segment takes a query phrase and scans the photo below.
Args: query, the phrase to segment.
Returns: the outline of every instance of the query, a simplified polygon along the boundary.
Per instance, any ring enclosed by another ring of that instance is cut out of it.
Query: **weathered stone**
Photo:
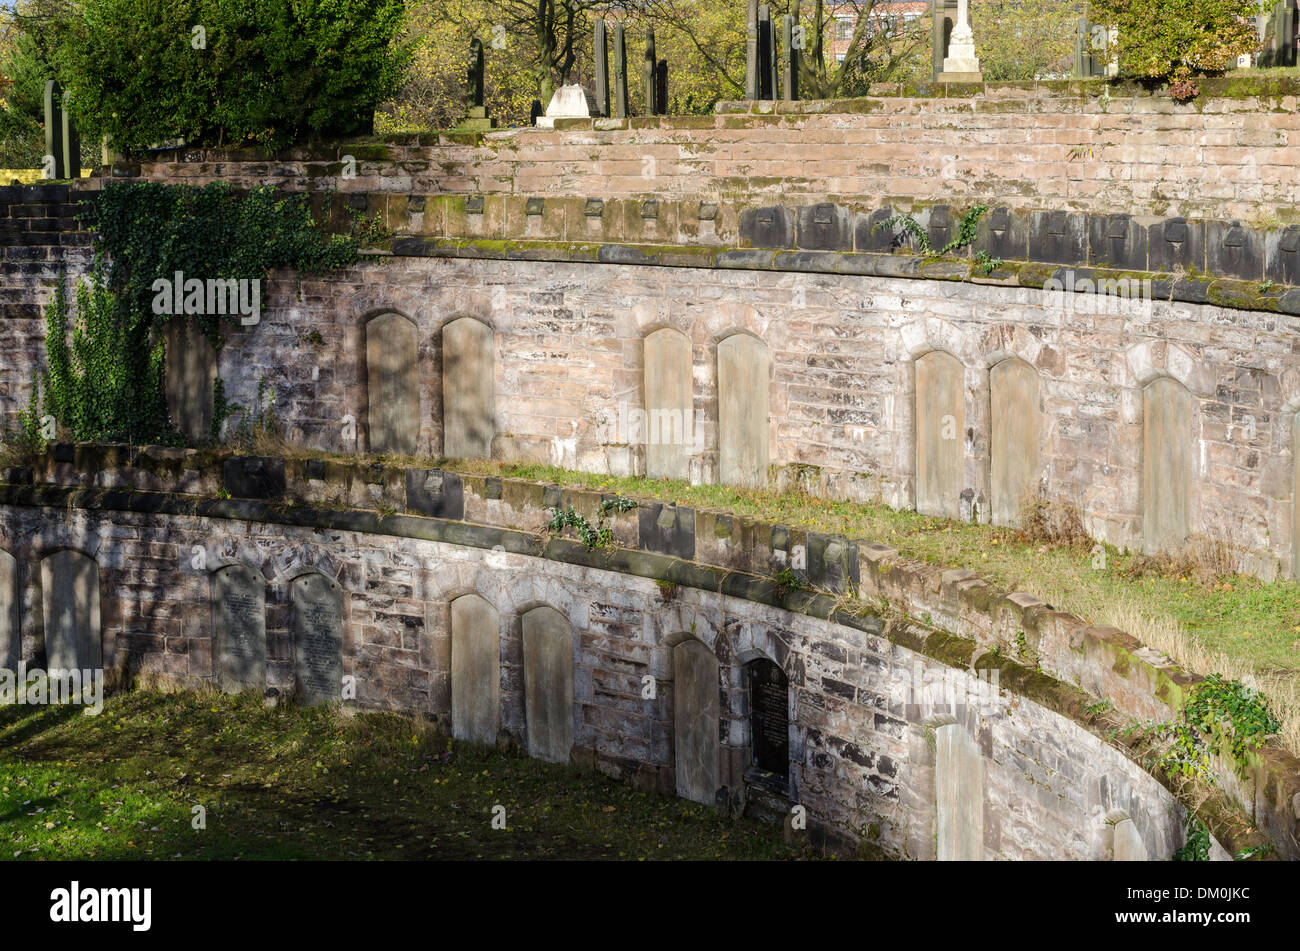
[[[179,431],[193,442],[211,437],[214,404],[214,385],[217,378],[217,357],[214,349],[195,321],[178,318],[167,321],[164,326],[166,375],[165,384],[167,404],[172,421]]]
[[[1262,236],[1253,229],[1242,226],[1239,221],[1211,221],[1206,224],[1206,270],[1217,277],[1233,277],[1249,281],[1259,281],[1263,280],[1264,244]]]
[[[958,723],[948,723],[935,729],[936,756],[934,776],[936,799],[937,856],[940,861],[978,861],[984,859],[984,773],[980,747]]]
[[[317,572],[309,572],[294,579],[290,585],[290,594],[297,694],[300,702],[307,706],[342,700],[342,658],[343,610],[341,585]]]
[[[1147,850],[1135,823],[1131,818],[1124,818],[1115,824],[1113,832],[1114,840],[1113,857],[1115,861],[1148,861]]]
[[[405,476],[406,506],[409,511],[430,517],[459,520],[464,517],[464,504],[463,481],[460,474],[436,469],[406,469]]]
[[[740,236],[744,246],[761,249],[786,249],[795,247],[795,223],[794,216],[790,209],[779,206],[768,206],[743,211],[740,216]]]
[[[99,565],[92,558],[75,550],[61,550],[46,556],[41,562],[41,577],[46,663],[47,669],[53,671],[91,670],[103,668],[103,660],[100,621]]]
[[[678,796],[709,805],[714,802],[719,784],[719,670],[717,658],[704,644],[694,639],[688,639],[674,646],[672,655],[674,702],[674,735],[676,788]]]
[[[643,503],[638,510],[638,532],[640,547],[645,550],[692,560],[695,555],[695,509],[682,506],[659,503]]]
[[[766,484],[769,459],[769,396],[771,359],[765,344],[746,334],[734,334],[718,343],[719,466],[721,482],[726,485],[761,487]]]
[[[953,356],[942,351],[930,351],[915,361],[916,489],[916,510],[922,514],[958,518],[961,511],[960,500],[963,484],[965,410],[964,405],[964,371],[961,363]]]
[[[245,565],[233,564],[214,571],[211,580],[218,683],[223,692],[233,693],[249,690],[264,691],[266,686],[266,642],[265,581],[261,573]]]
[[[1040,472],[1041,429],[1038,374],[1032,366],[1017,357],[998,362],[990,371],[991,426],[990,447],[991,469],[991,518],[995,525],[1015,525],[1025,502],[1037,497]]]
[[[1064,264],[1080,264],[1086,261],[1087,235],[1083,215],[1064,211],[1040,211],[1031,213],[1029,231],[1028,256],[1030,260],[1038,262]]]
[[[369,446],[371,452],[411,455],[417,451],[420,429],[417,329],[414,323],[400,314],[386,313],[373,318],[366,324],[367,372],[369,411]]]
[[[451,604],[451,711],[453,736],[459,740],[484,744],[495,744],[500,720],[500,629],[498,612],[485,600],[477,595],[469,594],[456,598]]]
[[[671,328],[661,328],[646,336],[644,377],[646,424],[644,428],[646,473],[649,478],[689,479],[692,449],[696,441],[693,399],[693,360],[691,343],[684,334]]]
[[[1142,476],[1143,546],[1146,554],[1175,550],[1183,545],[1189,533],[1191,479],[1193,460],[1191,439],[1192,413],[1192,396],[1181,383],[1169,377],[1158,377],[1143,388],[1143,461]]]
[[[553,762],[567,762],[574,743],[574,650],[572,630],[566,618],[552,607],[542,606],[530,610],[522,619],[525,707],[527,746],[531,756]]]
[[[443,455],[453,458],[491,458],[495,424],[494,333],[489,326],[473,318],[465,317],[450,321],[443,329]]]
[[[239,499],[262,499],[269,500],[281,498],[286,491],[286,478],[284,460],[279,458],[252,456],[238,456],[225,460],[222,467],[222,478],[223,486],[230,496]]]
[[[815,250],[848,251],[853,249],[854,243],[853,216],[848,210],[840,206],[827,202],[799,208],[797,214],[797,246],[802,249]]]
[[[1108,215],[1092,215],[1088,217],[1089,248],[1088,263],[1126,270],[1146,270],[1148,263],[1148,230],[1129,214],[1112,214]]]
[[[20,630],[20,611],[18,565],[14,555],[0,548],[0,670],[15,670],[21,655]]]

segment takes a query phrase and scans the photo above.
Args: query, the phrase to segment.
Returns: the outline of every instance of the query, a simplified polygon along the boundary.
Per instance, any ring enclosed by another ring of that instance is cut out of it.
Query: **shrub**
[[[1233,64],[1238,56],[1256,50],[1258,40],[1252,18],[1258,11],[1257,0],[1094,0],[1088,16],[1097,22],[1114,24],[1118,29],[1117,55],[1121,73],[1156,80],[1184,80],[1193,74],[1221,72]],[[1184,85],[1181,90],[1184,94],[1190,91]]]
[[[298,142],[370,132],[375,106],[397,90],[406,53],[395,37],[401,26],[402,0],[86,0],[68,26],[59,55],[59,71],[83,130],[95,136],[108,134],[118,149],[140,149],[178,138],[195,145],[255,143],[274,149]]]

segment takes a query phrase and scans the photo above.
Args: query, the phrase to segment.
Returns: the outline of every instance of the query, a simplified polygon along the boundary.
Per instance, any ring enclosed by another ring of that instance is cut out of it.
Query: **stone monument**
[[[972,32],[969,20],[969,0],[959,0],[956,20],[953,27],[942,69],[937,79],[938,82],[955,82],[977,83],[983,81],[981,69],[975,51]]]
[[[467,87],[468,115],[460,123],[461,128],[484,130],[495,128],[496,120],[490,117],[484,101],[485,59],[483,43],[476,37],[471,43],[471,59],[467,77]]]
[[[585,91],[580,85],[570,83],[555,90],[544,114],[536,120],[537,127],[553,128],[555,119],[560,118],[589,118],[592,114],[590,110],[588,97]]]

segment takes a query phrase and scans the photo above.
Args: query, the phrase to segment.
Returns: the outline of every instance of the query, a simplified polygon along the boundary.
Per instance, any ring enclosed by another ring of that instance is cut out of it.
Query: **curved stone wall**
[[[955,641],[905,622],[796,612],[743,597],[592,566],[605,556],[573,547],[529,555],[519,532],[397,516],[391,534],[312,524],[311,514],[252,520],[176,514],[137,492],[127,511],[0,504],[0,546],[16,556],[21,655],[31,666],[48,661],[63,606],[99,599],[104,665],[120,675],[157,676],[183,685],[271,691],[307,702],[354,699],[359,707],[423,713],[463,739],[514,744],[545,760],[582,762],[654,789],[741,810],[803,807],[814,842],[829,848],[904,858],[1168,858],[1181,843],[1187,814],[1163,786],[1120,752],[1054,708],[1069,688],[1030,674],[1028,694],[998,690],[989,675],[937,660]],[[785,691],[773,710],[762,664]],[[456,532],[462,544],[419,537]]]

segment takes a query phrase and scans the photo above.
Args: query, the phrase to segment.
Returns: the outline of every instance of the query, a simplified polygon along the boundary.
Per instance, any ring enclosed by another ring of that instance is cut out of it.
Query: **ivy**
[[[626,512],[636,507],[637,503],[633,500],[620,496],[615,496],[601,501],[597,523],[593,527],[584,516],[579,513],[571,506],[566,509],[553,507],[551,520],[548,527],[551,534],[560,534],[567,528],[573,528],[579,539],[588,550],[602,549],[609,550],[614,547],[613,530],[607,526],[607,521],[612,514]]]
[[[1215,673],[1193,688],[1175,720],[1155,726],[1152,733],[1169,743],[1157,760],[1158,765],[1170,773],[1190,777],[1197,773],[1208,775],[1212,757],[1217,755],[1229,759],[1240,776],[1249,768],[1251,754],[1281,728],[1263,696],[1254,689],[1238,681],[1229,681]]]
[[[1193,816],[1189,816],[1188,821],[1185,844],[1176,850],[1173,857],[1174,861],[1209,861],[1210,846],[1211,840],[1207,827],[1199,820]]]
[[[939,257],[968,247],[978,238],[978,223],[989,209],[986,204],[976,204],[959,219],[957,235],[940,249],[933,249],[927,230],[910,214],[894,215],[873,226],[873,231],[888,229],[905,234],[910,237],[915,248],[927,257]],[[982,250],[975,255],[986,275],[1003,263],[1000,259],[991,258]]]

